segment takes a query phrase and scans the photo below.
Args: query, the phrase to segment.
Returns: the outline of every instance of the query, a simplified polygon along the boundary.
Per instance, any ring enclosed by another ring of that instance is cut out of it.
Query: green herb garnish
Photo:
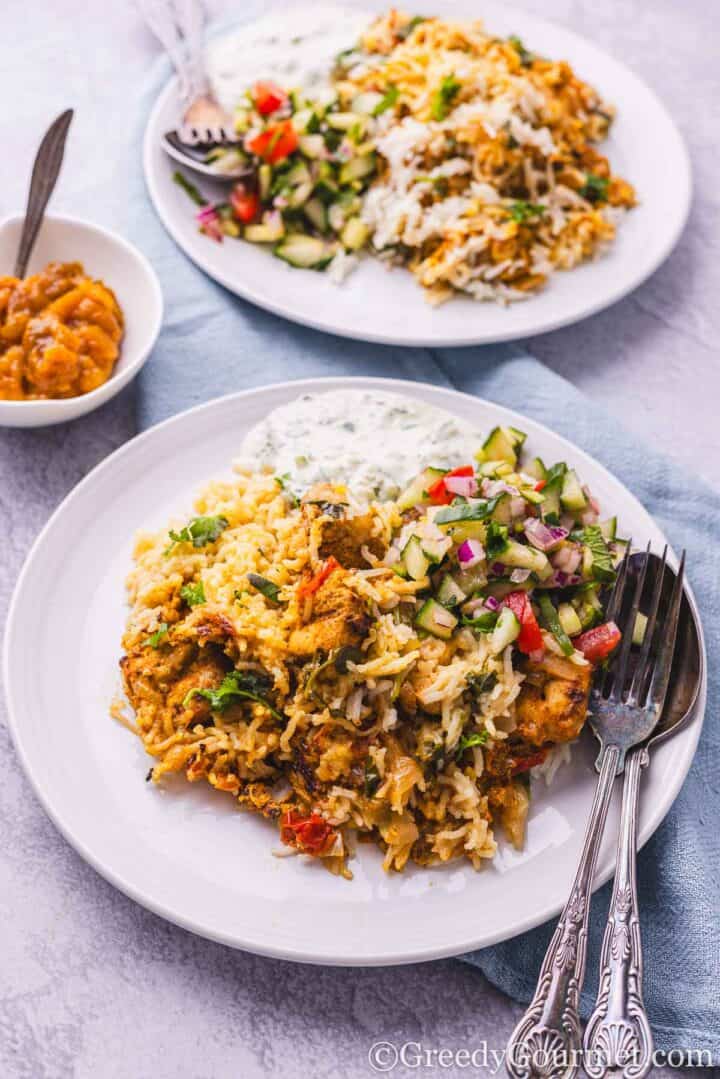
[[[590,550],[592,557],[592,571],[594,579],[604,582],[612,582],[615,577],[615,570],[611,553],[598,525],[586,526],[579,534],[573,534],[573,538],[577,538]]]
[[[474,732],[468,735],[463,736],[460,740],[457,747],[456,752],[457,757],[460,757],[464,751],[470,748],[483,745],[487,742],[489,735],[487,730],[479,732]]]
[[[208,205],[207,201],[200,192],[181,172],[176,170],[173,174],[173,181],[181,187],[196,205],[200,206],[204,206]]]
[[[226,675],[216,689],[192,689],[186,696],[183,702],[183,707],[187,707],[190,701],[198,697],[208,701],[213,712],[223,713],[229,706],[241,700],[250,700],[262,704],[277,719],[283,721],[284,717],[270,704],[265,695],[270,687],[271,682],[268,676],[255,671],[233,670]]]
[[[204,590],[204,586],[202,581],[198,581],[197,583],[184,585],[180,590],[180,597],[191,607],[197,606],[206,602],[206,598]]]
[[[388,109],[393,107],[397,101],[399,96],[399,90],[395,85],[390,85],[382,98],[372,110],[372,115],[376,117],[382,114]]]
[[[466,676],[466,684],[468,688],[476,697],[483,693],[488,692],[494,688],[498,680],[497,675],[493,672],[485,673],[471,673]]]
[[[438,121],[445,119],[449,112],[454,101],[458,95],[462,87],[460,82],[456,79],[454,75],[448,75],[443,78],[438,89],[434,92],[431,102],[431,113],[433,120]]]
[[[545,213],[546,207],[541,204],[534,204],[525,200],[518,200],[511,204],[508,209],[512,220],[518,223],[523,224],[527,223],[534,218],[541,216]]]
[[[416,15],[409,20],[408,24],[397,31],[395,35],[399,40],[406,40],[417,26],[426,21],[426,17]]]
[[[523,66],[530,66],[534,60],[534,56],[530,51],[526,49],[521,39],[516,35],[512,35],[508,37],[508,41],[517,52]]]
[[[192,519],[178,532],[170,529],[169,536],[172,541],[164,553],[169,554],[176,543],[191,543],[193,547],[199,548],[216,541],[220,535],[229,525],[229,521],[222,515],[216,516],[200,516]]]
[[[445,507],[435,515],[434,522],[439,525],[444,524],[449,524],[464,521],[480,521],[488,517],[495,509],[500,499],[500,495],[489,499],[477,499],[470,502],[463,499],[456,499],[451,506]]]
[[[497,622],[499,616],[498,612],[488,610],[475,617],[463,616],[462,621],[463,625],[467,626],[477,632],[484,633],[489,633],[493,631]]]
[[[275,604],[279,603],[280,586],[269,579],[259,574],[251,572],[247,574],[248,582],[271,602]]]
[[[366,797],[372,797],[380,786],[381,778],[375,764],[370,757],[368,758],[365,765],[364,774],[364,793]]]
[[[601,201],[607,201],[610,179],[591,173],[587,173],[585,183],[579,190],[579,194],[590,202],[595,203]]]
[[[485,545],[486,555],[489,562],[493,561],[507,549],[509,543],[508,538],[508,527],[493,521],[488,524],[485,541]]]
[[[540,592],[537,600],[540,608],[541,620],[558,643],[564,655],[571,656],[575,648],[562,626],[556,609],[549,595],[545,592]]]
[[[159,623],[158,629],[145,640],[145,645],[157,649],[160,644],[168,635],[169,628],[166,622]]]

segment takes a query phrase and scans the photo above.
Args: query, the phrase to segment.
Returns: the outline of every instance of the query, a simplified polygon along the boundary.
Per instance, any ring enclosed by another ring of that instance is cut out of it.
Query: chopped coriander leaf
[[[169,536],[172,542],[166,550],[166,554],[170,552],[176,543],[191,543],[193,547],[199,548],[216,541],[220,535],[229,525],[229,521],[222,515],[216,516],[201,516],[194,518],[178,532],[173,530],[169,530]]]
[[[380,785],[381,778],[375,764],[370,757],[368,758],[365,765],[364,774],[364,793],[366,797],[372,797],[375,793]]]
[[[584,528],[577,538],[589,549],[592,557],[592,575],[596,580],[604,582],[613,582],[615,574],[612,555],[598,525],[592,525]]]
[[[452,75],[448,75],[443,78],[438,89],[434,92],[431,102],[431,114],[434,121],[441,121],[446,118],[451,109],[452,104],[458,95],[462,87],[460,82]]]
[[[490,633],[494,629],[499,617],[498,612],[488,610],[474,617],[463,616],[462,620],[462,624],[480,633]]]
[[[546,207],[541,204],[534,204],[525,200],[518,200],[511,204],[508,210],[513,221],[522,224],[526,223],[536,217],[542,216],[546,212]]]
[[[387,110],[395,105],[399,96],[399,91],[396,86],[390,85],[381,100],[375,106],[372,111],[372,116],[379,116]]]
[[[602,177],[592,173],[586,173],[586,183],[579,190],[579,194],[584,198],[593,203],[600,201],[607,201],[610,180],[606,177]]]
[[[403,27],[396,32],[396,37],[401,40],[406,40],[417,26],[427,20],[424,16],[416,15]]]
[[[487,742],[489,736],[487,730],[478,732],[474,732],[468,735],[464,735],[459,741],[456,752],[458,757],[467,749],[483,745]]]
[[[206,602],[206,598],[204,590],[204,586],[202,581],[181,586],[180,593],[181,598],[191,607],[197,606]]]
[[[268,676],[259,672],[233,670],[226,675],[216,689],[192,689],[184,699],[182,706],[186,707],[192,699],[199,697],[208,701],[212,711],[222,713],[231,705],[240,700],[250,700],[262,704],[276,719],[283,720],[283,716],[270,704],[265,695],[270,687],[271,682]]]
[[[168,635],[169,628],[166,622],[159,623],[158,629],[145,640],[145,645],[156,649]]]
[[[176,170],[173,174],[173,180],[177,185],[181,187],[196,205],[201,206],[208,205],[207,200],[203,197],[199,191],[181,172]]]
[[[488,561],[491,562],[504,552],[508,546],[508,530],[507,526],[500,525],[492,520],[487,527],[485,544],[485,548]]]
[[[534,60],[534,56],[530,51],[526,49],[521,39],[516,35],[510,35],[507,41],[511,44],[518,54],[521,62],[523,66],[530,66]]]
[[[471,673],[466,676],[466,685],[476,697],[483,693],[488,692],[494,688],[498,680],[495,672],[488,672],[483,674],[477,673]]]
[[[552,485],[555,481],[563,478],[567,471],[567,464],[564,462],[558,462],[548,469],[545,477],[546,487]]]
[[[251,572],[247,574],[248,582],[271,602],[275,604],[279,603],[280,586],[269,579],[259,574]]]

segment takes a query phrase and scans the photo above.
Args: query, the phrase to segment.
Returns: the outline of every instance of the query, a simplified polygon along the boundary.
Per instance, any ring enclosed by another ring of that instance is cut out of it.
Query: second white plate
[[[334,285],[325,274],[292,269],[265,249],[235,240],[217,244],[197,232],[192,204],[171,178],[176,166],[161,149],[161,136],[177,125],[177,90],[174,78],[162,91],[149,118],[144,143],[144,170],[151,198],[162,223],[183,251],[211,277],[241,297],[296,322],[342,336],[389,344],[438,347],[498,342],[533,336],[577,321],[616,302],[650,276],[672,250],[685,224],[691,197],[690,165],[684,143],[675,125],[654,93],[630,70],[590,42],[563,27],[532,16],[499,0],[485,0],[480,13],[487,27],[501,35],[520,34],[529,49],[570,62],[580,76],[595,86],[619,111],[611,136],[602,147],[616,171],[635,185],[640,203],[619,225],[617,240],[606,255],[569,273],[557,273],[542,293],[508,307],[457,298],[436,309],[429,306],[411,275],[400,268],[390,272],[369,256],[341,287]],[[433,0],[415,5],[421,12],[477,18],[479,11],[466,0]],[[209,197],[220,199],[225,188],[200,182]]]
[[[195,492],[211,479],[228,473],[244,432],[268,412],[306,392],[384,387],[447,409],[482,429],[506,423],[527,431],[530,454],[575,465],[608,514],[617,514],[624,532],[661,550],[665,538],[639,502],[597,462],[547,429],[511,411],[473,397],[419,383],[371,379],[329,379],[287,383],[218,399],[168,420],[123,446],[89,474],[54,514],[30,553],[15,591],[6,633],[4,675],[12,733],[23,765],[49,815],[80,854],[118,888],[161,916],[222,943],[283,958],[322,963],[369,965],[410,962],[457,954],[510,937],[555,915],[565,901],[579,855],[594,787],[592,738],[584,738],[550,788],[535,784],[526,847],[518,853],[503,845],[494,864],[476,874],[467,864],[386,876],[378,849],[362,844],[352,864],[355,879],[349,883],[299,859],[276,859],[271,852],[279,846],[275,829],[265,821],[238,811],[231,798],[181,779],[161,789],[143,781],[150,762],[137,738],[109,717],[109,704],[119,685],[120,641],[127,613],[124,589],[136,529],[162,527],[170,517],[188,513]],[[639,839],[646,841],[669,809],[690,766],[700,732],[707,690],[702,684],[695,722],[656,750],[643,785]],[[616,801],[611,810],[595,884],[610,877],[619,809]]]

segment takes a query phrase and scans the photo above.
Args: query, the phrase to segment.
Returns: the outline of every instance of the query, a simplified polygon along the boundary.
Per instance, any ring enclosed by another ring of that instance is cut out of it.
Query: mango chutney
[[[119,354],[124,325],[123,313],[112,291],[102,283],[87,277],[80,262],[61,263],[51,262],[41,271],[22,280],[11,276],[0,277],[0,399],[18,401],[81,396],[102,385],[112,374]]]

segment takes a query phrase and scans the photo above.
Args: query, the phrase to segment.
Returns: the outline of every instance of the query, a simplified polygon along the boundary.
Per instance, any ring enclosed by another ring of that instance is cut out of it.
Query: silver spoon
[[[584,1069],[592,1079],[600,1079],[612,1068],[628,1079],[642,1079],[652,1065],[653,1041],[642,993],[643,963],[636,881],[637,823],[641,771],[649,762],[649,750],[686,726],[691,719],[703,677],[703,656],[697,612],[683,590],[673,665],[669,673],[670,688],[659,724],[647,742],[633,749],[627,759],[624,777],[621,822],[617,848],[615,881],[601,953],[599,988],[595,1007],[588,1022],[584,1037]],[[666,612],[672,603],[676,575],[664,565],[663,593],[659,599],[659,607]],[[656,612],[651,609],[643,647],[650,649],[656,622]]]
[[[63,158],[65,142],[74,113],[72,109],[68,109],[58,116],[44,136],[37,153],[33,167],[25,216],[13,275],[19,278],[25,277],[28,263],[42,223],[48,202],[57,182]]]

